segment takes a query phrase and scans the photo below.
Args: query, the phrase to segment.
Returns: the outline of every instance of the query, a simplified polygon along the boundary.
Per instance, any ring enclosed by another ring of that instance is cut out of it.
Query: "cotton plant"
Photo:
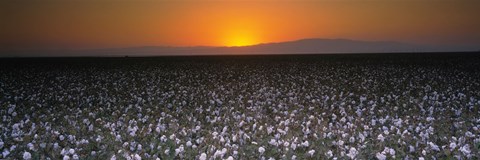
[[[48,67],[34,70],[18,69],[19,74],[29,77],[0,75],[0,121],[0,145],[1,159],[136,159],[322,159],[392,159],[396,158],[427,159],[445,156],[461,159],[478,157],[480,115],[476,109],[480,106],[479,87],[480,75],[462,70],[462,66],[452,66],[452,71],[421,65],[404,66],[397,64],[381,63],[380,66],[343,64],[326,61],[297,63],[293,61],[264,63],[260,64],[233,61],[228,64],[208,62],[186,63],[147,62],[142,64],[118,65],[116,69],[103,68],[95,65],[83,68],[68,68],[51,72]],[[0,73],[11,73],[11,71],[0,68]]]

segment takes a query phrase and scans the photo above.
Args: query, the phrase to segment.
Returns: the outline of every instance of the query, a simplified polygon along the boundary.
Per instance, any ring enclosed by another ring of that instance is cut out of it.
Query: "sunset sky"
[[[24,0],[20,1],[2,0],[0,4],[0,49],[57,48],[97,48],[147,46],[240,46],[262,43],[288,41],[306,38],[340,38],[360,40],[384,40],[423,44],[460,45],[480,45],[480,1],[476,0],[321,0],[314,1],[272,0],[218,0],[214,1],[206,0],[84,0]]]

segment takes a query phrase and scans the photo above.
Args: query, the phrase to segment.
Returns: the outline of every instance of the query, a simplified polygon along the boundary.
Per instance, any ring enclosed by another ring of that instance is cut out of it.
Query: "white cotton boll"
[[[267,134],[270,135],[273,131],[273,127],[267,127]]]
[[[388,130],[384,130],[384,132],[383,132],[385,135],[389,135],[390,132]]]
[[[63,158],[63,160],[70,160],[70,157],[67,155],[66,154]]]
[[[259,153],[262,154],[265,152],[265,148],[263,147],[259,147],[258,150]]]
[[[277,130],[280,134],[285,135],[286,135],[287,132],[279,128]]]
[[[419,159],[417,160],[424,160],[424,158],[423,157],[419,157]]]
[[[162,142],[166,142],[167,141],[167,137],[164,135],[162,135],[160,139]]]
[[[68,151],[67,150],[66,151],[64,147],[60,152],[61,155],[66,155]]]
[[[70,149],[69,148],[68,153],[73,155],[75,152],[75,150],[74,149]]]
[[[333,153],[330,149],[326,154],[327,158],[329,158],[333,157]]]
[[[33,151],[35,149],[33,144],[32,143],[28,143],[27,145],[28,149]]]
[[[344,141],[342,140],[340,140],[336,143],[340,146],[343,146],[344,145]]]
[[[79,158],[80,157],[76,154],[75,153],[72,157],[73,160],[78,160]]]
[[[352,159],[354,159],[358,153],[358,152],[353,146],[351,149],[350,147],[349,153],[346,155]]]
[[[364,142],[366,137],[361,133],[359,133],[360,142]]]
[[[39,146],[42,148],[46,148],[46,143],[42,142],[42,144],[41,142]]]
[[[307,141],[306,141],[302,143],[302,146],[307,147],[309,146],[309,142]]]
[[[332,120],[336,121],[334,120],[337,119],[337,115],[333,114],[332,115]]]
[[[133,143],[130,147],[130,151],[134,152],[135,150],[135,146],[133,146]]]
[[[440,151],[439,146],[431,142],[426,143],[429,145],[430,145],[431,149],[435,151]]]
[[[377,159],[380,160],[386,160],[386,158],[387,158],[385,154],[381,153],[377,153],[376,156]]]
[[[167,149],[163,152],[167,155],[171,152],[169,151],[171,150]]]
[[[409,147],[409,152],[415,152],[415,147],[411,145]]]
[[[183,145],[179,147],[180,148],[175,149],[175,155],[177,155],[181,153],[183,153],[184,149]]]
[[[308,153],[311,157],[312,156],[315,154],[315,150],[311,149],[313,150],[308,151]]]
[[[457,147],[456,143],[452,142],[452,144],[451,142],[449,146],[451,150],[453,150]]]
[[[7,112],[8,114],[12,114],[14,111],[15,106],[12,106],[11,108],[10,106]]]
[[[296,160],[297,156],[296,155],[292,155],[291,160]]]
[[[198,144],[199,144],[204,140],[202,138],[196,139],[195,143],[196,142]]]
[[[0,148],[1,150],[4,146],[4,142],[0,141]]]
[[[269,142],[270,145],[277,146],[277,141],[275,139],[271,139]]]
[[[217,157],[221,158],[222,154],[220,150],[216,150],[216,152],[215,152],[213,157],[217,158]]]
[[[60,135],[59,138],[60,141],[62,141],[66,138],[62,135]]]
[[[74,141],[75,137],[71,135],[68,136],[68,137],[70,141]]]
[[[379,134],[377,138],[378,141],[379,139],[382,143],[385,139],[382,134]]]
[[[293,143],[289,146],[293,149],[291,150],[296,150],[297,146],[297,144],[295,143]]]
[[[181,140],[177,138],[176,137],[175,142],[176,144],[180,144]]]
[[[394,149],[392,148],[390,148],[389,151],[390,155],[395,156],[395,152],[396,153]]]
[[[88,128],[88,131],[91,131],[89,132],[93,131],[93,127],[94,129],[93,124],[90,124]]]
[[[436,119],[432,117],[428,117],[425,119],[429,122],[433,121],[434,120]]]
[[[136,154],[133,156],[133,159],[136,160],[141,160],[142,159],[140,155]]]
[[[123,141],[121,139],[121,135],[116,135],[115,137],[115,141]]]
[[[463,146],[459,149],[464,155],[469,156],[471,152],[469,145],[470,144],[467,144]]]
[[[23,153],[23,159],[25,160],[29,160],[33,157],[31,157],[31,153],[30,153],[26,151]]]
[[[187,147],[191,147],[192,145],[191,141],[187,141],[186,144]]]
[[[225,160],[233,160],[235,159],[231,156],[230,156]]]
[[[228,131],[228,127],[226,126],[225,126],[222,131],[222,133],[226,133]]]
[[[232,137],[232,141],[235,142],[237,141],[237,135],[233,135]]]
[[[214,138],[215,139],[217,137],[218,133],[219,132],[213,132],[212,135]]]
[[[465,133],[466,137],[471,137],[469,138],[475,137],[475,135],[469,131],[468,131]]]
[[[224,147],[221,151],[222,158],[227,152],[227,149],[225,148]]]
[[[4,159],[5,158],[10,154],[10,153],[8,149],[4,149],[2,153]]]
[[[16,149],[16,145],[13,145],[10,147],[10,151],[14,151]]]
[[[350,137],[349,141],[350,143],[354,143],[355,142],[355,138],[354,137]]]
[[[276,133],[278,134],[275,134],[275,137],[274,135],[275,139],[280,139],[280,134]]]
[[[345,138],[349,135],[347,133],[343,133],[342,136],[342,138]]]
[[[288,147],[290,145],[289,142],[286,141],[283,143],[284,147]]]
[[[207,155],[204,153],[202,153],[199,158],[199,160],[207,160]]]

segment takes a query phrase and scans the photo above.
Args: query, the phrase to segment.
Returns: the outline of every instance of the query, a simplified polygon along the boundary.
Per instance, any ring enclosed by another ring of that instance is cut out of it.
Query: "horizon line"
[[[70,48],[50,47],[42,48],[40,47],[23,50],[19,49],[13,49],[8,51],[56,51],[60,50],[69,51],[74,51],[95,50],[116,49],[120,49],[143,48],[153,47],[174,48],[194,48],[198,47],[213,48],[233,48],[248,47],[262,45],[274,44],[294,42],[302,41],[307,40],[343,40],[347,41],[366,42],[381,42],[398,43],[414,45],[428,45],[426,44],[421,44],[412,42],[408,42],[392,40],[365,40],[346,38],[329,38],[313,37],[308,38],[304,38],[282,41],[277,41],[261,42],[253,44],[247,45],[234,46],[224,45],[136,45],[121,47],[122,46],[116,47],[94,47],[76,48],[72,47]],[[0,52],[5,50],[0,50]]]
[[[329,53],[286,53],[264,54],[259,53],[245,54],[180,54],[158,55],[99,55],[95,56],[87,55],[81,56],[77,55],[67,56],[0,56],[0,59],[13,59],[18,58],[22,59],[35,58],[139,58],[172,57],[221,57],[244,56],[317,56],[340,55],[390,55],[409,54],[413,55],[417,54],[438,54],[436,55],[445,54],[480,54],[480,50],[471,50],[467,51],[421,51],[413,52],[415,51],[381,52],[347,52],[339,53],[341,52],[333,53],[335,52]]]

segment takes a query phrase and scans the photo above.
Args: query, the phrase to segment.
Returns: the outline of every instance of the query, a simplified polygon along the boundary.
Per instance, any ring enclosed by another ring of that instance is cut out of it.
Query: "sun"
[[[254,45],[259,43],[259,38],[258,29],[251,27],[254,25],[246,25],[248,26],[242,25],[235,25],[237,26],[230,27],[224,31],[223,38],[224,40],[223,45],[233,47]]]
[[[230,16],[223,21],[218,25],[220,29],[218,30],[221,35],[222,41],[224,46],[235,47],[242,46],[246,46],[258,44],[261,42],[263,35],[262,23],[258,21],[255,17],[249,17],[242,15],[237,15],[235,16]]]
[[[226,40],[225,45],[228,46],[234,47],[243,46],[247,46],[255,44],[259,42],[257,41],[254,34],[246,32],[241,32],[237,31],[230,34],[230,35],[226,37]]]
[[[236,36],[230,37],[229,42],[225,45],[234,47],[241,46],[245,46],[252,45],[256,43],[253,39],[253,38],[245,35],[243,36]]]

